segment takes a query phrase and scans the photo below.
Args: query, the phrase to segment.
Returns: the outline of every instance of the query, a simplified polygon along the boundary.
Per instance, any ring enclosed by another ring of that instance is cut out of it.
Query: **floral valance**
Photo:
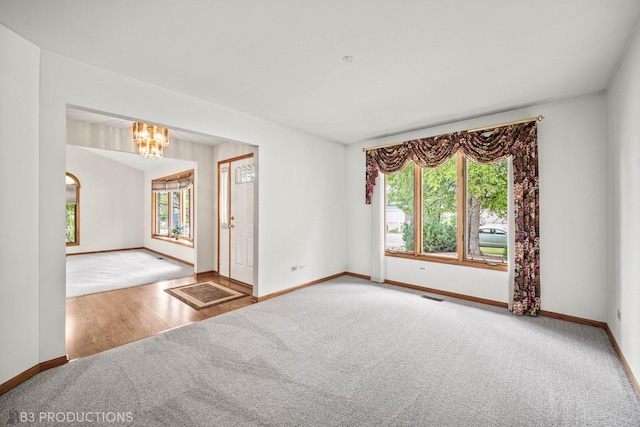
[[[434,168],[443,164],[459,150],[468,158],[476,162],[488,164],[497,163],[512,155],[516,154],[532,139],[537,140],[536,133],[537,126],[535,122],[529,122],[474,132],[462,131],[444,135],[407,141],[391,146],[372,149],[366,151],[366,203],[370,204],[374,185],[379,172],[386,174],[392,174],[401,170],[411,161],[424,168]]]
[[[513,155],[513,167],[515,223],[515,274],[513,310],[516,314],[526,314],[535,315],[540,311],[539,250],[539,197],[537,141],[537,125],[535,121],[525,122],[473,132],[464,131],[427,138],[406,141],[396,145],[366,150],[366,203],[370,204],[376,179],[379,173],[390,174],[401,171],[411,160],[422,167],[433,168],[442,165],[459,150],[472,161],[487,164],[497,163]]]

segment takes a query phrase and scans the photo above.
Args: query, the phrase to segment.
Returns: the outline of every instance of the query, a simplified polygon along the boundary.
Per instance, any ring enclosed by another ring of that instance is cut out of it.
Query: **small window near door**
[[[152,180],[152,206],[153,210],[152,233],[153,238],[164,239],[189,246],[193,246],[193,227],[194,223],[193,212],[193,189],[194,183],[193,170]]]
[[[66,172],[66,246],[72,246],[79,245],[79,198],[80,184],[77,178],[73,175]]]

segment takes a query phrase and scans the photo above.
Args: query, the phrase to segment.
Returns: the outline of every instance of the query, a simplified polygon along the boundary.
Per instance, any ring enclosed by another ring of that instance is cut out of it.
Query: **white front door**
[[[230,204],[230,163],[219,163],[219,170],[218,202],[219,210],[219,232],[218,268],[220,276],[230,277],[229,269],[230,265],[229,246],[230,246],[229,233],[229,228],[230,214],[229,210]]]
[[[231,267],[230,278],[253,286],[253,266],[254,210],[253,196],[255,171],[252,157],[232,162],[233,179],[231,179],[231,197],[230,248],[230,263]]]
[[[220,220],[219,234],[220,238],[219,265],[219,274],[253,286],[254,262],[254,186],[255,172],[253,155],[250,156],[219,163],[220,179],[219,198]]]

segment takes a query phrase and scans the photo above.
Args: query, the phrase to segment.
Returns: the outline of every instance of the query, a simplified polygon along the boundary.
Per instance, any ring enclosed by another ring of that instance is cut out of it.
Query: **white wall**
[[[39,169],[38,129],[39,119],[39,49],[0,25],[0,50],[2,57],[0,61],[0,145],[2,153],[0,157],[0,180],[5,184],[3,190],[3,206],[0,210],[0,223],[4,225],[3,237],[0,249],[0,341],[2,347],[0,369],[0,385],[40,362],[39,353],[39,282],[40,278],[39,261]]]
[[[435,135],[531,117],[541,114],[545,116],[538,129],[539,147],[541,260],[541,297],[543,310],[566,314],[601,321],[605,321],[606,277],[605,144],[606,130],[604,94],[596,94],[551,104],[547,104],[369,141],[348,148],[346,159],[349,238],[348,243],[348,271],[366,275],[371,275],[370,237],[371,211],[364,201],[365,157],[361,148]],[[510,294],[507,273],[444,264],[386,257],[387,279],[503,302],[507,302]],[[427,266],[426,271],[419,271],[418,266]]]
[[[144,246],[143,228],[144,224],[144,176],[143,172],[76,146],[66,145],[66,171],[74,175],[80,182],[79,212],[80,244],[76,246],[67,246],[67,254],[96,251],[136,248]]]
[[[640,112],[640,35],[637,33],[627,54],[610,86],[607,97],[608,109],[608,177],[607,185],[608,225],[607,231],[610,238],[608,257],[608,289],[607,322],[635,377],[640,380],[640,312],[638,308],[640,301],[640,202],[640,135],[638,128]],[[616,316],[620,310],[620,319]]]
[[[259,210],[259,296],[265,295],[346,271],[346,209],[344,201],[344,187],[345,179],[344,158],[345,146],[335,143],[326,143],[306,137],[303,131],[286,139],[270,138],[269,144],[260,144],[258,164]],[[292,272],[291,265],[305,265],[305,269]]]
[[[211,236],[203,236],[198,230],[200,219],[197,207],[201,201],[197,194],[204,194],[198,191],[200,186],[198,170],[196,162],[180,160],[176,160],[168,165],[156,168],[144,174],[144,195],[142,196],[144,201],[144,223],[143,227],[144,233],[144,247],[173,257],[191,264],[195,264],[195,248],[199,243],[199,238],[211,239]],[[151,238],[151,219],[152,213],[151,202],[152,198],[151,189],[151,181],[154,179],[168,176],[194,169],[195,194],[194,192],[194,205],[196,209],[194,217],[194,226],[195,246],[192,248],[158,239]],[[210,222],[210,218],[202,218],[203,222]],[[212,197],[212,195],[208,195],[201,198],[208,197]]]

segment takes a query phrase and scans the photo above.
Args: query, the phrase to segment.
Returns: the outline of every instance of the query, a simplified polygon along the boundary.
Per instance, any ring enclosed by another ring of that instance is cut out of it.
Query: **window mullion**
[[[457,153],[458,158],[457,165],[457,218],[458,216],[457,225],[457,255],[458,261],[462,261],[464,259],[465,245],[465,239],[464,239],[467,220],[465,213],[466,199],[466,159],[459,149]]]
[[[169,191],[167,194],[167,205],[168,227],[168,236],[171,236],[172,231],[174,226],[173,211],[173,206],[174,202],[173,197],[173,191]]]
[[[422,168],[418,165],[414,163],[414,255],[420,255],[423,251],[423,224],[422,213],[423,201]]]
[[[193,242],[193,207],[194,209],[193,202],[193,188],[192,186],[189,190],[189,240],[190,238]]]
[[[180,225],[184,225],[182,221],[183,215],[183,202],[182,191],[178,191],[178,198],[177,196],[178,202],[178,224]]]
[[[156,194],[152,189],[151,196],[152,194],[151,208],[152,212],[151,213],[151,220],[152,228],[151,226],[152,231],[151,235],[157,234],[157,205],[156,207],[157,202],[157,198]]]
[[[180,193],[180,222],[184,227],[186,215],[185,208],[186,190],[181,190]]]

